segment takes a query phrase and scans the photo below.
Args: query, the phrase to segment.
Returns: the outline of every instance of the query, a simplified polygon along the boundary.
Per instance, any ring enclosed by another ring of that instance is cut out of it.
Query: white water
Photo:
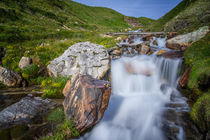
[[[161,121],[161,115],[164,110],[164,104],[171,102],[170,99],[172,91],[176,91],[177,81],[177,73],[180,66],[180,59],[173,60],[162,58],[158,58],[155,56],[148,56],[142,55],[140,56],[136,56],[131,58],[127,57],[122,58],[117,60],[113,60],[111,65],[112,81],[112,96],[107,110],[103,119],[90,133],[85,135],[82,139],[89,140],[162,140],[166,139],[164,133],[161,129],[162,124]],[[126,70],[124,66],[125,64],[129,64],[136,72],[148,70],[151,74],[149,77],[143,74],[129,74]],[[177,137],[179,139],[183,139],[184,134],[183,133],[181,126],[176,126],[179,127],[180,132]],[[161,89],[161,85],[167,85],[167,88]],[[175,94],[179,94],[179,92],[174,92]]]

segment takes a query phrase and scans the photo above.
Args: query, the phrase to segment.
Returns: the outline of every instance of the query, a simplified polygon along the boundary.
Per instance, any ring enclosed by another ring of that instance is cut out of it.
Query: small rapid
[[[171,111],[178,113],[181,112],[188,112],[189,108],[186,102],[186,98],[182,97],[180,93],[177,89],[180,68],[182,61],[181,59],[169,59],[161,57],[157,57],[156,55],[137,55],[130,57],[124,56],[119,59],[112,60],[111,64],[112,86],[112,93],[109,105],[101,122],[94,127],[91,132],[86,134],[81,140],[166,140],[169,138],[166,134],[167,129],[176,128],[177,131],[174,138],[180,140],[185,140],[185,135],[178,116],[175,120],[168,119],[164,114]],[[158,45],[153,47],[165,48],[164,45],[165,39],[163,38],[158,40]],[[141,39],[136,42],[140,43]]]

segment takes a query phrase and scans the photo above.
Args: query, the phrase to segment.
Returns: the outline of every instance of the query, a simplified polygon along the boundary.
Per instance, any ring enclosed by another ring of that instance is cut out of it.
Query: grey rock
[[[66,77],[71,76],[77,74],[86,74],[90,75],[94,78],[98,78],[99,79],[103,77],[109,69],[109,55],[107,51],[104,46],[98,45],[88,42],[82,42],[74,45],[68,48],[60,57],[56,58],[52,61],[50,63],[47,67],[49,75],[53,77],[61,76]]]
[[[209,31],[209,30],[208,26],[203,26],[205,27],[202,27],[195,31],[187,34],[177,36],[168,40],[167,40],[166,44],[167,48],[179,50],[181,47],[182,46],[186,43],[191,43],[195,42],[204,37],[205,37],[205,36]]]
[[[11,70],[0,66],[0,83],[4,84],[5,85],[10,87],[19,86],[26,86],[26,81],[22,78],[23,77],[16,72]]]
[[[50,109],[55,106],[55,103],[48,99],[43,99],[40,97],[35,97],[27,96],[16,103],[11,105],[0,112],[0,126],[4,126],[7,125],[20,123],[27,122],[39,115],[46,112]]]
[[[28,57],[22,57],[19,63],[19,68],[22,69],[25,67],[29,66],[32,62],[32,59]]]

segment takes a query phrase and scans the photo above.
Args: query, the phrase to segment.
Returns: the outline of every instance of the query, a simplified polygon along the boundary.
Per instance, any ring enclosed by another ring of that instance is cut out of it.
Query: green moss
[[[210,128],[210,123],[209,125],[210,119],[210,90],[209,92],[202,95],[196,102],[193,106],[193,107],[190,113],[191,117],[201,129],[203,131],[208,131]]]
[[[64,122],[63,121],[65,117],[64,112],[62,108],[58,108],[54,110],[48,115],[47,120],[51,122],[58,123]]]
[[[208,79],[210,78],[210,46],[210,33],[208,33],[204,38],[194,43],[188,48],[187,49],[184,54],[185,62],[186,65],[193,68],[192,69],[190,73],[190,75],[188,85],[187,85],[189,89],[196,91],[196,92],[198,95],[202,93],[203,91],[204,90],[208,90],[209,87],[207,85],[206,89],[202,89],[204,88],[202,87],[206,85],[204,84],[208,84]],[[206,80],[207,82],[205,82]]]

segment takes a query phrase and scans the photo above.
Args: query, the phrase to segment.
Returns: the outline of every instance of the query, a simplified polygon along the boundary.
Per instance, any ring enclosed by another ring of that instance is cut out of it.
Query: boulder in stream
[[[205,36],[209,31],[208,26],[203,26],[205,27],[202,27],[195,31],[187,34],[177,36],[168,40],[167,39],[166,46],[167,48],[176,50],[180,50],[182,46],[188,43],[192,43],[197,41]]]
[[[64,111],[67,117],[68,117],[73,121],[75,122],[75,125],[79,132],[83,132],[88,129],[92,127],[101,120],[108,105],[110,96],[111,94],[111,90],[110,85],[108,81],[101,80],[97,80],[88,75],[82,75],[78,74],[78,75],[74,77],[71,81],[71,84],[67,85],[66,88],[68,91],[66,89],[65,93],[66,97],[63,104],[64,108]]]
[[[61,76],[66,77],[71,76],[77,74],[86,74],[90,75],[94,78],[100,79],[101,78],[105,75],[110,68],[109,59],[109,55],[107,51],[104,46],[98,45],[88,42],[81,42],[83,43],[78,43],[68,48],[60,57],[56,58],[47,66],[49,75],[54,77]]]
[[[0,82],[5,85],[10,87],[19,86],[24,86],[22,87],[26,86],[26,81],[21,77],[23,76],[21,76],[16,72],[6,68],[0,66]]]

